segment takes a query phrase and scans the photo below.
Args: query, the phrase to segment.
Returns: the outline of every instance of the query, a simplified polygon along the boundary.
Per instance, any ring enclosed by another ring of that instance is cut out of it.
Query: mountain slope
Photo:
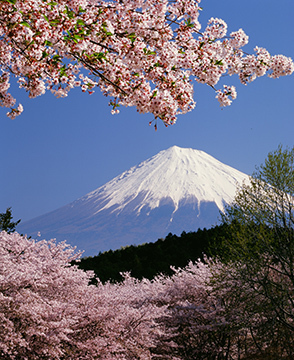
[[[153,241],[166,236],[168,232],[179,233],[205,227],[209,227],[216,224],[219,212],[224,210],[224,206],[232,201],[235,195],[237,186],[247,179],[247,175],[220,162],[204,152],[191,149],[185,149],[173,146],[123,173],[99,188],[77,200],[57,210],[21,224],[18,231],[34,236],[39,230],[44,238],[55,237],[59,240],[67,239],[69,243],[76,245],[81,249],[86,250],[85,255],[92,255],[110,249],[115,249],[121,246]]]

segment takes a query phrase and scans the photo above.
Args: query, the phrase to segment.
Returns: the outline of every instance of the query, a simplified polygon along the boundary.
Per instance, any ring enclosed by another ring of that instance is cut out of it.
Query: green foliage
[[[234,204],[228,207],[223,218],[223,224],[230,228],[231,237],[224,237],[219,249],[223,260],[235,270],[235,279],[241,284],[252,291],[253,295],[258,295],[260,301],[254,302],[248,318],[253,318],[257,316],[269,319],[254,336],[257,343],[267,338],[270,344],[283,344],[292,359],[294,355],[292,348],[294,333],[294,211],[294,149],[284,149],[280,145],[277,150],[268,154],[267,158],[251,177],[249,184],[243,186],[237,195]],[[282,345],[275,345],[275,358],[282,358]],[[223,286],[225,286],[225,279],[227,274],[223,274]],[[262,313],[260,307],[262,303]]]
[[[280,263],[286,258],[289,266],[293,267],[294,253],[294,213],[293,209],[294,203],[294,147],[292,150],[286,149],[284,151],[280,145],[277,150],[269,154],[264,164],[259,167],[253,175],[248,185],[244,185],[237,195],[234,204],[226,209],[226,213],[223,217],[223,223],[233,227],[234,238],[224,244],[223,254],[226,254],[228,260],[234,259],[243,261],[251,259],[256,259],[260,258],[260,254],[264,254],[273,258],[276,263]]]
[[[103,282],[110,280],[113,281],[122,281],[121,272],[131,272],[131,275],[139,279],[145,278],[152,279],[158,274],[172,275],[173,273],[170,267],[185,267],[191,261],[195,261],[199,259],[203,259],[203,255],[211,256],[216,254],[214,249],[218,249],[223,237],[229,232],[226,225],[222,226],[217,226],[211,229],[200,229],[196,232],[183,233],[179,236],[169,233],[165,239],[160,239],[153,243],[149,243],[137,246],[128,246],[115,251],[111,250],[92,257],[82,258],[78,265],[81,268],[85,270],[94,270],[97,277]]]
[[[10,233],[14,232],[16,227],[20,222],[22,220],[19,220],[15,222],[12,221],[12,214],[11,207],[10,207],[8,208],[7,208],[5,213],[0,213],[0,231],[5,231],[10,234]]]

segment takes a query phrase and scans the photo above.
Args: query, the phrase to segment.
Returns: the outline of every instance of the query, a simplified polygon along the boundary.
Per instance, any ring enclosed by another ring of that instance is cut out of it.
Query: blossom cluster
[[[204,31],[200,32],[201,26],[198,20],[200,9],[200,0],[131,0],[73,0],[5,0],[0,2],[0,106],[10,108],[9,117],[13,118],[21,113],[23,109],[21,105],[15,106],[16,101],[9,92],[9,73],[17,78],[20,87],[26,90],[31,98],[44,94],[48,89],[58,97],[66,97],[72,88],[77,87],[90,93],[97,87],[101,89],[104,95],[112,97],[110,103],[115,114],[119,106],[135,106],[140,113],[151,113],[167,125],[174,123],[178,114],[189,112],[195,107],[192,80],[211,86],[215,90],[221,106],[228,106],[236,96],[236,90],[222,90],[216,88],[221,76],[237,74],[240,78],[241,82],[245,84],[266,73],[273,78],[291,74],[294,69],[292,60],[282,55],[272,56],[264,49],[256,48],[256,54],[250,55],[244,53],[241,48],[248,43],[248,38],[242,29],[227,35],[227,25],[222,19],[211,18]]]

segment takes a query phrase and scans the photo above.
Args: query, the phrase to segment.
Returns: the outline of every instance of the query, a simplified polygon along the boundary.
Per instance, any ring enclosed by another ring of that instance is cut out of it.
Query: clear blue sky
[[[257,165],[263,162],[268,152],[276,149],[279,144],[290,147],[294,146],[294,76],[274,80],[264,77],[247,86],[241,85],[237,78],[226,77],[224,83],[237,85],[238,96],[232,106],[221,110],[213,92],[208,86],[195,85],[195,97],[197,105],[193,112],[180,117],[176,125],[166,128],[160,124],[157,132],[147,124],[152,119],[152,115],[140,115],[133,109],[122,108],[119,115],[111,115],[107,100],[98,91],[90,96],[75,90],[65,99],[57,99],[50,94],[31,100],[27,98],[26,93],[20,91],[18,99],[24,106],[25,110],[21,116],[12,121],[5,116],[6,110],[0,108],[1,158],[0,189],[0,212],[4,212],[7,207],[12,207],[14,219],[28,220],[67,204],[102,185],[117,175],[140,162],[173,145],[203,150],[219,160],[248,174],[252,173]],[[200,21],[204,28],[210,17],[223,18],[228,24],[230,32],[243,28],[250,40],[246,50],[251,53],[256,45],[264,47],[272,54],[283,54],[294,58],[294,0],[249,0],[245,1],[227,0],[203,0]]]

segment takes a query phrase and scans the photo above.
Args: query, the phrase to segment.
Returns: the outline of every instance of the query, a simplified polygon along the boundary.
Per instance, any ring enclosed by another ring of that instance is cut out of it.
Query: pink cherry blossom
[[[221,19],[211,17],[204,31],[200,32],[201,26],[199,22],[200,0],[176,0],[172,2],[165,0],[131,0],[98,1],[92,0],[58,0],[54,3],[50,0],[5,0],[0,3],[0,61],[1,65],[0,86],[0,105],[11,109],[8,115],[13,118],[21,113],[21,108],[15,105],[15,99],[8,91],[10,83],[9,74],[16,78],[20,87],[27,91],[31,98],[42,95],[48,90],[58,97],[66,97],[72,88],[79,87],[84,92],[92,93],[97,86],[103,94],[110,97],[110,104],[113,108],[112,113],[117,113],[117,106],[136,106],[138,113],[150,113],[168,125],[175,123],[177,116],[193,110],[196,103],[193,97],[193,81],[211,86],[216,92],[216,96],[222,106],[230,105],[235,96],[232,92],[222,92],[216,85],[225,74],[238,75],[242,84],[246,84],[267,73],[274,78],[292,74],[294,69],[292,60],[282,55],[272,56],[264,49],[256,47],[256,54],[250,55],[243,52],[242,47],[248,43],[248,37],[241,28],[227,36],[227,24]]]
[[[95,275],[91,272],[85,272],[71,265],[71,261],[78,259],[81,254],[64,242],[58,244],[53,240],[43,240],[37,241],[23,237],[16,233],[9,234],[0,232],[0,359],[7,359],[114,359],[151,359],[151,348],[155,347],[159,332],[164,330],[157,320],[165,314],[167,306],[156,306],[154,299],[155,292],[158,288],[152,287],[149,281],[140,283],[126,274],[123,284],[101,284],[97,279],[97,285],[89,285],[90,279]]]
[[[290,279],[288,270],[273,263],[269,268],[260,269],[251,285],[238,276],[244,264],[234,263],[223,264],[218,260],[191,261],[184,269],[175,269],[172,276],[159,275],[152,280],[137,280],[128,273],[123,274],[124,280],[120,283],[101,283],[92,271],[85,272],[71,263],[82,255],[64,242],[29,239],[16,233],[7,234],[4,230],[0,235],[0,357],[4,360],[12,359],[49,360],[95,359],[110,360],[153,360],[166,359],[173,360],[230,359],[234,360],[251,357],[258,354],[264,358],[274,350],[278,350],[277,358],[281,358],[293,348],[293,302],[291,298],[283,304],[285,327],[263,292],[261,279],[265,276],[275,284],[282,284],[293,294],[293,283]],[[277,338],[280,346],[275,348]]]

